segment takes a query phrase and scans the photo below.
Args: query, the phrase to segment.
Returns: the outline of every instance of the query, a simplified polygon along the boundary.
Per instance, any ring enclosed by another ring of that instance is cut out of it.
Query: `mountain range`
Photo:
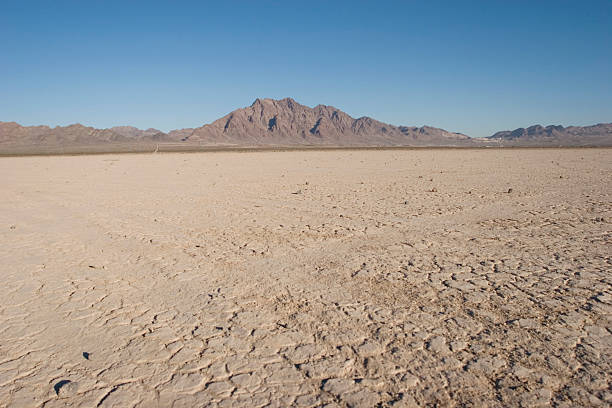
[[[367,117],[354,118],[332,106],[318,105],[313,108],[300,104],[290,98],[279,99],[255,99],[250,106],[236,110],[213,122],[200,127],[175,130],[165,133],[156,129],[141,130],[130,126],[119,126],[106,129],[98,129],[78,124],[63,127],[33,126],[22,126],[14,122],[0,122],[0,151],[16,148],[54,146],[128,145],[132,146],[170,143],[174,145],[195,146],[312,146],[531,146],[575,146],[612,145],[612,123],[582,127],[544,126],[537,125],[510,131],[498,132],[486,138],[471,138],[466,135],[428,126],[419,127],[395,126]]]
[[[612,145],[612,123],[604,123],[590,126],[573,126],[565,127],[558,125],[554,125],[546,126],[536,125],[525,128],[519,128],[512,131],[504,131],[498,132],[487,138],[488,140],[502,142],[506,144],[541,145],[566,145],[570,146],[583,145],[600,145],[607,146]]]

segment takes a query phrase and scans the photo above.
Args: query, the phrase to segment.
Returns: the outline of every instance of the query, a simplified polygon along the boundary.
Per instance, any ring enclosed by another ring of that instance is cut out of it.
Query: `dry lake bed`
[[[397,150],[178,153],[0,158],[0,407],[39,407],[356,406],[507,406],[542,407],[610,406],[612,402],[612,149]]]

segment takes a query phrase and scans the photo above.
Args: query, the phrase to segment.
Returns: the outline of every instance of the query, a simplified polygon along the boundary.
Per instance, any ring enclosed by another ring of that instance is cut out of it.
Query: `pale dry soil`
[[[0,159],[0,407],[46,407],[369,406],[610,406],[612,402],[611,267],[612,149],[460,150],[280,152],[114,155],[67,157],[20,157]]]

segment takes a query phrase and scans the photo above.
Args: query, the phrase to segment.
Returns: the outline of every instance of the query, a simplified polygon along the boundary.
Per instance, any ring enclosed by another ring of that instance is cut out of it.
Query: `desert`
[[[612,402],[611,268],[612,150],[604,148],[560,149],[398,149],[249,151],[1,157],[0,248],[0,407],[104,407],[289,406],[312,407],[510,406],[539,407],[609,406]]]

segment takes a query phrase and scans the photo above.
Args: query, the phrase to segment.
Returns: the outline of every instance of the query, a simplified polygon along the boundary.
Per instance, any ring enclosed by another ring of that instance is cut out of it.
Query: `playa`
[[[0,157],[0,407],[59,407],[330,406],[556,406],[604,406],[612,404],[612,285],[612,149],[425,149],[421,150],[373,150],[222,152],[20,157]]]

